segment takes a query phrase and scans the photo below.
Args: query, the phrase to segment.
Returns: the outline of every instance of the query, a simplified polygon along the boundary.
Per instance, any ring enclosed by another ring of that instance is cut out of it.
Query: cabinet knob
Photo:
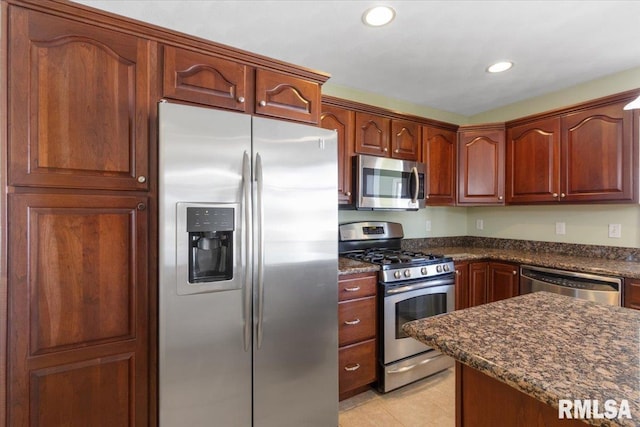
[[[259,105],[263,107],[266,106],[266,101],[263,100],[259,102]]]
[[[347,192],[346,195],[346,196],[350,197],[351,196],[351,192]]]
[[[399,153],[399,149],[397,149],[396,148],[395,153]]]
[[[245,97],[241,96],[237,98],[237,101],[240,103],[244,103],[245,101]]]
[[[503,200],[503,196],[499,196],[498,199],[499,200]]]
[[[137,179],[138,182],[141,183],[145,183],[147,179],[146,178],[145,176],[138,176]]]
[[[345,366],[344,369],[346,371],[355,371],[359,369],[360,368],[360,364],[356,363],[355,365],[351,366]]]
[[[457,270],[456,268],[455,273],[456,275],[460,275],[461,274],[460,270]]]
[[[360,323],[361,321],[358,317],[357,319],[350,321],[344,321],[344,324],[349,325],[356,325]]]
[[[513,275],[517,275],[517,271],[515,269],[512,273]]]
[[[566,196],[566,194],[565,193],[561,193],[560,197],[563,198],[567,197]]]
[[[428,195],[427,194],[425,198],[428,199],[431,197]]]
[[[140,211],[142,211],[146,210],[146,204],[144,203],[138,203],[137,205],[137,209]]]
[[[553,193],[552,196],[553,198],[557,198],[558,197],[558,193]]]
[[[386,152],[388,152],[388,148],[385,147],[383,151]]]

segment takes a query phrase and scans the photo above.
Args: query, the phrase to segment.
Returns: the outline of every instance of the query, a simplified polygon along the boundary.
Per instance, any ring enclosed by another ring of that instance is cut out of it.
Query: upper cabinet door
[[[418,123],[402,120],[391,120],[391,157],[399,159],[417,161],[418,159],[418,150],[420,138],[420,127]]]
[[[148,190],[149,157],[150,67],[151,42],[129,35],[58,17],[13,7],[9,11],[9,60],[12,70],[24,70],[9,74],[9,90],[13,95],[9,100],[9,185],[28,186],[138,190]]]
[[[442,129],[429,126],[422,126],[422,157],[421,161],[425,163],[427,167],[427,177],[425,194],[427,205],[447,205],[451,206],[455,205],[456,197],[456,156],[457,148],[456,139],[457,135],[455,131]]]
[[[318,125],[320,115],[321,91],[320,84],[292,76],[267,70],[257,69],[256,74],[255,101],[255,113],[266,116],[289,119]]]
[[[253,105],[253,93],[247,90],[253,71],[251,67],[231,61],[220,58],[170,46],[163,46],[164,55],[163,96],[174,99],[244,112],[253,110],[246,105]]]
[[[623,107],[628,101],[597,107],[562,117],[562,150],[563,162],[561,200],[572,201],[637,201],[637,190],[633,191],[634,181],[634,167],[637,168],[638,144],[633,142],[633,111],[624,111]]]
[[[390,119],[372,114],[360,112],[356,112],[355,121],[355,152],[361,154],[366,154],[389,157],[389,145]]]
[[[504,204],[505,135],[504,128],[498,129],[494,126],[486,129],[476,127],[472,130],[461,130],[458,135],[459,139],[458,150],[459,155],[458,186],[458,204],[476,204],[480,205],[489,204],[499,205]]]
[[[352,163],[354,136],[354,121],[355,113],[347,109],[328,105],[323,105],[320,123],[321,128],[336,130],[338,139],[338,200],[340,204],[352,204]]]
[[[553,202],[559,200],[560,190],[560,118],[545,119],[519,126],[509,128],[507,132],[506,161],[506,193],[507,203]]]

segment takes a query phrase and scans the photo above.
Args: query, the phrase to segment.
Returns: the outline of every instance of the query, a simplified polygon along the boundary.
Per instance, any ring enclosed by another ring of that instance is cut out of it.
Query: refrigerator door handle
[[[252,241],[251,193],[251,160],[249,154],[245,151],[243,157],[243,182],[244,200],[243,204],[245,225],[244,230],[245,249],[244,254],[244,310],[243,314],[244,320],[244,350],[248,352],[250,348],[252,325],[251,300],[252,294],[251,289]]]
[[[255,168],[257,188],[257,198],[256,196],[258,220],[257,222],[258,232],[258,278],[257,282],[258,292],[258,305],[257,309],[258,313],[257,334],[257,348],[260,349],[261,347],[263,332],[263,316],[264,294],[264,244],[264,215],[263,192],[263,179],[262,162],[260,154],[256,152],[256,164]]]
[[[411,171],[413,175],[415,184],[415,190],[413,195],[412,196],[412,203],[416,203],[418,198],[419,192],[419,175],[416,166],[412,167]]]

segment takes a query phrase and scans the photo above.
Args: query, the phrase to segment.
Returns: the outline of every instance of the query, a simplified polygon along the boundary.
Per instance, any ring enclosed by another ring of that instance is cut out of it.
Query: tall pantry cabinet
[[[7,381],[7,426],[39,425],[147,425],[149,414],[149,257],[155,253],[149,243],[150,180],[150,135],[151,93],[150,68],[153,63],[154,42],[79,21],[3,4],[3,17],[8,24],[8,90],[7,175],[8,261],[7,266],[8,290]]]

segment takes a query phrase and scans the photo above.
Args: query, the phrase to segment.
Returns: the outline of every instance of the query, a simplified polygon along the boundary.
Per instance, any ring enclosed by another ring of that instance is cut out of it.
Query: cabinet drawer
[[[364,274],[359,274],[343,276],[339,279],[339,301],[343,301],[352,299],[356,299],[376,295],[377,274],[362,273]]]
[[[347,347],[339,349],[339,390],[340,394],[371,383],[376,381],[376,341],[374,339]]]
[[[362,299],[339,303],[338,307],[339,319],[339,345],[342,346],[368,339],[374,338],[376,331],[376,297],[369,297]]]

